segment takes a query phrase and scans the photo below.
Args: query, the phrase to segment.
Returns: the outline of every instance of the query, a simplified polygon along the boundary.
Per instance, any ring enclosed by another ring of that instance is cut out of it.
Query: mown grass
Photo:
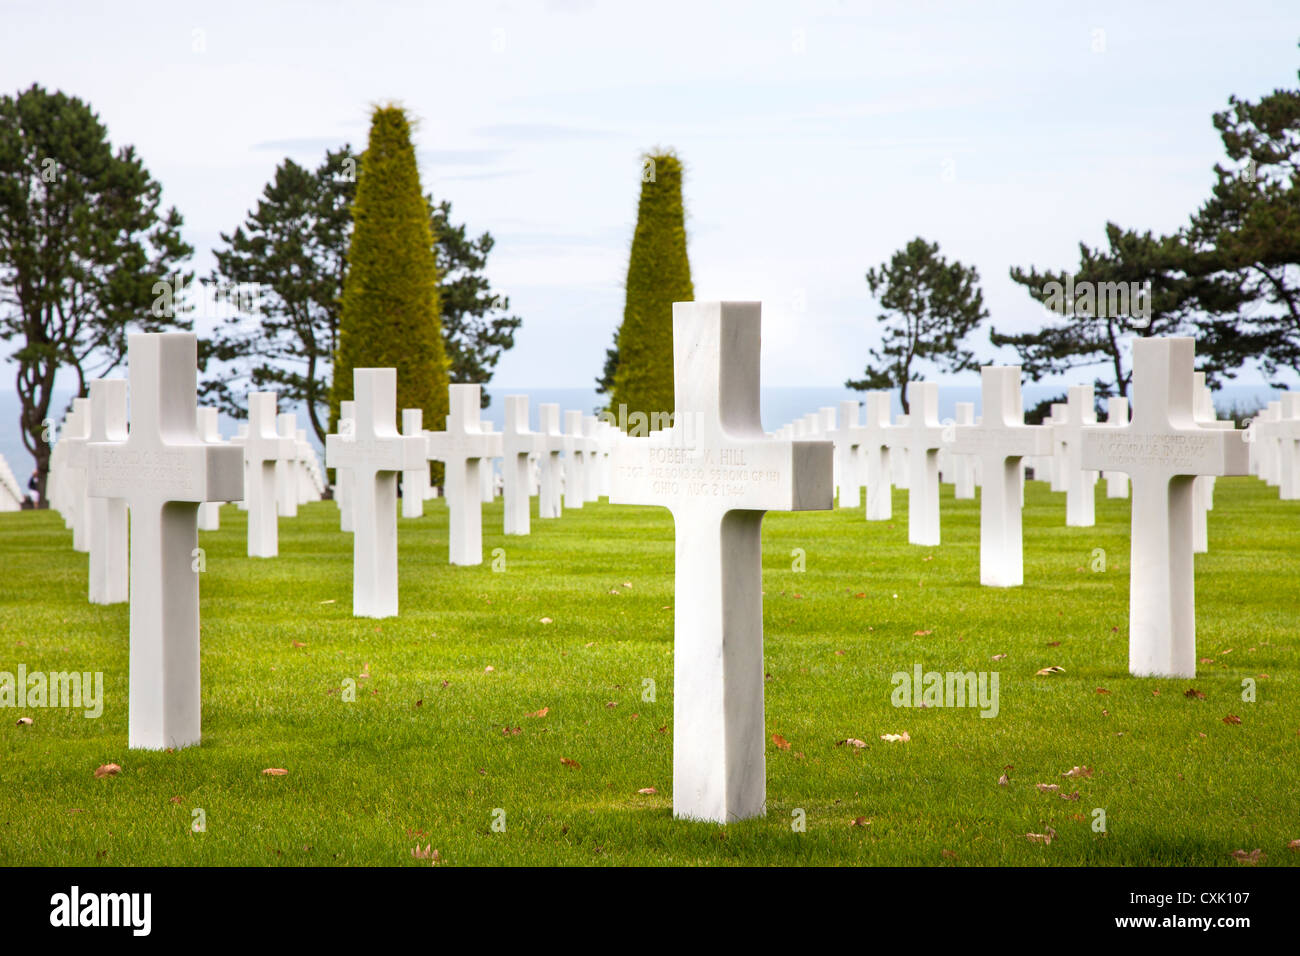
[[[99,720],[68,710],[6,710],[0,726],[0,865],[427,865],[411,849],[431,845],[446,864],[1234,865],[1232,851],[1263,849],[1265,866],[1300,862],[1286,844],[1300,837],[1297,622],[1300,618],[1299,502],[1283,502],[1257,479],[1219,480],[1210,521],[1211,553],[1197,557],[1199,675],[1192,682],[1127,676],[1128,503],[1099,496],[1096,528],[1064,528],[1064,498],[1031,481],[1026,510],[1026,587],[1003,591],[978,586],[978,503],[943,495],[943,546],[927,549],[906,544],[906,492],[896,492],[893,523],[865,523],[860,511],[768,515],[764,525],[767,817],[724,827],[672,820],[672,521],[665,510],[598,504],[534,525],[531,537],[503,537],[500,503],[484,507],[484,566],[449,567],[445,504],[431,501],[423,519],[400,520],[401,616],[379,623],[350,616],[351,536],[339,532],[333,503],[312,504],[280,524],[280,558],[246,558],[244,514],[227,505],[219,532],[202,532],[203,745],[171,754],[127,750],[127,606],[92,607],[85,599],[86,556],[74,552],[60,517],[49,512],[0,515],[0,671],[103,671],[106,703]],[[974,708],[895,709],[891,674],[924,670],[999,672],[999,714],[987,720]],[[117,762],[121,774],[96,780],[95,768]],[[1256,680],[1256,701],[1243,702],[1243,678]],[[805,550],[806,571],[792,571],[794,548]],[[341,700],[347,678],[356,682],[356,702]],[[886,743],[880,735],[907,731],[909,743]],[[195,809],[202,808],[207,831],[192,832]],[[1093,769],[1092,777],[1062,777],[1076,765]],[[495,548],[504,549],[504,571],[491,568]],[[1105,550],[1106,571],[1093,571],[1097,548]],[[797,810],[806,816],[806,832],[791,828]],[[1026,838],[1054,830],[1050,846]],[[1065,673],[1034,676],[1051,664]]]

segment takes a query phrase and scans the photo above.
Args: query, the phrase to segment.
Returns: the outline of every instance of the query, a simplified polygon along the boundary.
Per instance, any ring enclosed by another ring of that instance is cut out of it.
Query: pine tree
[[[354,368],[392,367],[397,370],[397,408],[422,408],[426,428],[441,429],[448,411],[448,362],[440,327],[437,271],[428,204],[420,184],[408,119],[400,107],[389,105],[374,109],[368,147],[358,166],[356,196],[352,209],[354,225],[340,315],[339,344],[334,366],[330,415],[331,431],[336,430],[340,401],[352,399]]]
[[[626,283],[625,314],[617,337],[617,356],[610,355],[608,361],[614,362],[610,408],[615,414],[625,405],[628,417],[638,412],[651,416],[656,412],[671,412],[674,408],[674,387],[672,303],[693,300],[694,295],[687,252],[682,195],[682,164],[673,152],[658,152],[644,156],[642,185]]]

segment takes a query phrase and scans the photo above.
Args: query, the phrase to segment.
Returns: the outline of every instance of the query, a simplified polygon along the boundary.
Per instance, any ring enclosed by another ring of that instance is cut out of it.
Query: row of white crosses
[[[1281,500],[1300,500],[1300,392],[1286,392],[1279,400],[1269,402],[1266,407],[1254,420],[1250,445],[1250,472],[1265,480],[1271,486],[1278,487]]]
[[[530,501],[534,488],[532,460],[538,461],[537,486],[540,518],[558,518],[562,509],[560,491],[562,482],[567,491],[564,503],[573,508],[600,498],[605,463],[614,445],[607,423],[575,411],[567,414],[567,432],[559,430],[559,405],[540,405],[540,431],[530,430],[527,396],[507,396],[505,432],[496,432],[480,417],[481,391],[477,384],[449,385],[449,412],[444,430],[424,430],[421,410],[403,410],[403,431],[396,431],[396,374],[394,369],[359,369],[354,371],[354,399],[340,403],[340,432],[327,436],[327,465],[337,469],[341,528],[354,534],[354,615],[384,618],[398,613],[397,536],[395,510],[397,473],[403,474],[403,516],[421,516],[430,460],[443,462],[449,519],[448,556],[452,565],[472,566],[483,563],[481,503],[492,500],[482,481],[496,459],[504,460],[504,534],[527,535],[530,531]],[[257,459],[269,461],[276,451],[269,447]],[[567,466],[564,477],[559,473],[562,452]]]
[[[648,437],[614,443],[611,502],[667,506],[676,526],[674,811],[677,816],[725,822],[765,812],[761,565],[761,520],[767,510],[826,510],[832,506],[833,442],[769,437],[759,423],[760,309],[758,303],[679,303],[674,305],[675,416],[673,426]],[[198,579],[190,559],[197,540],[197,510],[203,501],[244,499],[244,448],[202,441],[195,424],[195,336],[171,333],[130,336],[132,427],[124,437],[121,388],[102,382],[104,417],[93,416],[87,451],[87,491],[92,498],[127,502],[132,520],[130,746],[156,749],[194,744],[199,738]],[[1130,667],[1134,674],[1191,675],[1195,662],[1191,531],[1194,477],[1246,473],[1247,449],[1241,432],[1206,428],[1196,421],[1191,339],[1138,339],[1134,345],[1135,417],[1124,425],[1082,425],[1080,468],[1124,471],[1133,483]],[[330,435],[329,464],[352,471],[357,524],[354,586],[370,612],[396,612],[396,475],[440,454],[448,466],[493,454],[488,432],[477,427],[477,393],[466,389],[455,402],[440,448],[427,435],[401,435],[396,428],[394,369],[356,371],[355,425],[350,436]],[[1017,529],[1004,520],[1018,508],[1018,460],[1042,453],[1047,431],[1023,426],[1018,368],[984,369],[984,416],[978,424],[956,426],[951,451],[979,456],[985,477],[980,551],[1004,558],[1018,548]],[[910,483],[929,486],[937,458],[933,388],[920,388],[908,425]],[[521,410],[516,405],[511,430],[520,435]],[[468,467],[461,482],[475,488]]]
[[[890,398],[886,391],[867,393],[864,422],[857,419],[863,407],[854,401],[842,402],[838,411],[826,408],[778,431],[778,436],[826,437],[835,443],[836,479],[841,507],[859,507],[864,483],[867,491],[866,520],[890,520],[892,512],[892,486],[909,490],[909,543],[934,546],[940,542],[938,511],[939,481],[951,480],[956,499],[973,499],[976,485],[982,483],[982,458],[954,451],[950,446],[956,430],[977,426],[973,403],[956,402],[954,420],[939,422],[937,386],[932,383],[915,383],[911,386],[913,414],[898,416],[894,425],[889,422]],[[1096,423],[1092,386],[1073,386],[1065,403],[1054,403],[1052,416],[1041,428],[1048,437],[1038,451],[1021,459],[1021,464],[1034,462],[1067,497],[1066,522],[1068,526],[1089,527],[1095,525],[1095,490],[1098,474],[1079,467],[1079,456],[1082,428]],[[1127,399],[1109,399],[1107,425],[1127,423]],[[1127,479],[1120,473],[1108,474],[1108,497],[1127,497]],[[1018,480],[1018,498],[1023,504],[1023,466]]]
[[[0,511],[11,511],[20,510],[26,496],[6,459],[0,454]]]

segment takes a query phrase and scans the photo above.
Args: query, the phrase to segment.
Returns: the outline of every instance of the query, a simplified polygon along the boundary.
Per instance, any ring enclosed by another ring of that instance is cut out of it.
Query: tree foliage
[[[314,173],[287,159],[278,167],[256,208],[232,234],[221,236],[227,248],[213,251],[219,263],[212,280],[219,283],[256,282],[263,294],[257,314],[229,315],[203,349],[203,358],[212,362],[203,384],[204,396],[234,417],[245,416],[248,390],[275,389],[286,402],[306,404],[312,427],[322,442],[329,426],[328,408],[352,225],[357,175],[366,158],[346,145],[329,153]],[[465,225],[451,222],[452,204],[425,194],[437,273],[441,327],[452,382],[487,384],[502,353],[512,347],[521,319],[508,313],[510,299],[493,291],[484,272],[494,241],[489,232],[470,239]],[[483,405],[491,400],[484,390]]]
[[[352,207],[354,231],[348,254],[331,395],[331,431],[338,420],[339,402],[353,398],[353,369],[388,366],[397,369],[397,408],[422,408],[425,422],[436,428],[448,413],[448,360],[441,332],[437,267],[428,204],[420,185],[408,119],[400,107],[384,106],[374,109],[368,145],[358,176],[356,197]]]
[[[1300,192],[1297,188],[1297,173],[1300,169],[1300,91],[1279,89],[1252,102],[1230,96],[1228,108],[1212,117],[1231,165],[1215,164],[1215,182],[1208,200],[1194,213],[1184,235],[1201,271],[1219,281],[1213,288],[1231,287],[1231,293],[1220,292],[1218,300],[1197,301],[1198,306],[1219,317],[1211,343],[1223,356],[1223,363],[1257,358],[1264,372],[1272,377],[1284,369],[1300,372]]]
[[[106,374],[125,359],[128,332],[188,328],[188,319],[176,309],[172,291],[190,278],[177,269],[193,252],[181,238],[182,219],[174,207],[160,212],[161,189],[130,145],[113,150],[106,129],[89,105],[79,99],[35,85],[17,95],[0,97],[0,337],[15,347],[10,357],[16,364],[22,441],[37,463],[38,490],[44,502],[51,436],[45,427],[57,374],[63,368],[75,376],[78,395],[86,395],[89,379]]]
[[[987,317],[977,270],[955,261],[949,263],[939,252],[939,245],[917,237],[893,255],[890,261],[867,271],[866,282],[883,309],[877,318],[883,336],[880,348],[869,350],[870,361],[862,379],[846,381],[846,388],[869,390],[899,387],[903,411],[908,412],[907,383],[921,379],[920,364],[928,362],[943,371],[956,372],[977,368],[975,354],[961,345],[963,339]]]
[[[1074,272],[1055,272],[1011,267],[1010,277],[1046,308],[1050,317],[1039,330],[1019,334],[989,333],[993,345],[1014,347],[1027,377],[1033,380],[1078,369],[1101,366],[1094,384],[1096,396],[1128,395],[1132,373],[1128,340],[1134,335],[1166,336],[1188,334],[1199,335],[1203,344],[1197,349],[1200,364],[1212,382],[1235,367],[1229,346],[1215,348],[1210,344],[1216,332],[1225,344],[1230,338],[1230,328],[1220,328],[1213,318],[1197,315],[1196,302],[1222,304],[1232,297],[1231,287],[1211,277],[1180,235],[1162,236],[1126,230],[1113,223],[1106,224],[1107,248],[1080,245],[1080,263]]]
[[[597,384],[610,386],[610,409],[626,406],[629,417],[636,413],[671,412],[674,408],[674,367],[672,321],[673,302],[694,300],[694,293],[688,257],[682,193],[683,170],[680,160],[673,152],[659,151],[645,155],[637,220],[629,258],[624,315],[617,337],[617,357],[607,355],[605,371]]]
[[[255,283],[261,294],[255,315],[238,312],[227,316],[204,347],[202,360],[220,363],[203,384],[204,397],[239,418],[246,414],[248,391],[275,390],[284,401],[305,404],[312,429],[322,442],[329,422],[322,413],[328,400],[332,359],[337,346],[339,316],[351,227],[356,161],[348,146],[328,153],[323,163],[313,172],[286,158],[243,225],[220,237],[227,247],[213,251],[218,264],[211,277],[215,283]]]

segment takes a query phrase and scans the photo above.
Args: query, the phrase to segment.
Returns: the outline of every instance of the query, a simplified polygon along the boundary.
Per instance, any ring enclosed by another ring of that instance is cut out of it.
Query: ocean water
[[[761,389],[760,408],[763,426],[769,432],[823,407],[837,407],[840,400],[861,400],[863,394],[842,388],[810,387],[774,387]],[[591,415],[603,405],[601,396],[589,388],[502,388],[491,386],[486,389],[492,400],[482,417],[493,423],[498,431],[504,428],[504,396],[524,394],[530,397],[531,427],[538,427],[537,406],[543,403],[558,403],[563,410],[575,409]],[[23,446],[18,429],[20,403],[15,392],[0,392],[0,454],[7,460],[21,484],[25,485],[34,468],[34,461]],[[1250,408],[1278,398],[1281,393],[1264,385],[1232,385],[1215,393],[1215,403],[1222,417],[1233,407]],[[939,415],[941,420],[954,417],[956,402],[974,402],[977,416],[981,413],[980,389],[977,384],[968,386],[939,386]],[[1024,405],[1028,408],[1045,399],[1061,395],[1065,386],[1025,385],[1023,389]],[[71,392],[55,393],[52,417],[60,420],[72,397]],[[223,435],[233,435],[237,423],[223,414],[221,428]],[[301,407],[292,409],[282,406],[280,411],[297,411],[300,427],[307,427],[307,416]],[[901,414],[901,405],[895,392],[893,414]],[[309,430],[309,437],[323,458],[323,449]]]

